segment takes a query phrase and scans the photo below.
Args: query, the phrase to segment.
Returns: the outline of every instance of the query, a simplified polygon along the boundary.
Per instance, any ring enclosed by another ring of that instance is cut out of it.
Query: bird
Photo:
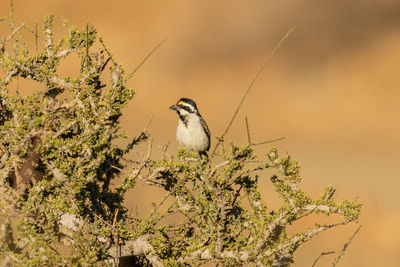
[[[169,107],[171,110],[175,110],[179,116],[178,124],[176,134],[176,138],[179,144],[184,147],[188,150],[198,152],[201,158],[203,154],[208,157],[207,151],[209,150],[211,142],[210,137],[210,131],[207,124],[203,118],[200,114],[196,104],[192,99],[188,98],[180,98],[177,103]]]

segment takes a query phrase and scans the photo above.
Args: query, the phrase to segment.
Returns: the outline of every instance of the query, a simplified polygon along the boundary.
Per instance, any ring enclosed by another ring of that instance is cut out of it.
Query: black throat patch
[[[187,119],[188,115],[183,115],[178,112],[179,117],[182,122],[183,122],[186,127],[187,127],[187,122],[188,124]]]

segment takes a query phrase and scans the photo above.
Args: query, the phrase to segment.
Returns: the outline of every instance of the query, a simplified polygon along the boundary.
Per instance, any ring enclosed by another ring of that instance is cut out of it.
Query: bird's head
[[[197,114],[199,113],[195,102],[191,99],[187,98],[182,98],[178,100],[177,103],[171,106],[170,109],[174,110],[180,115]]]

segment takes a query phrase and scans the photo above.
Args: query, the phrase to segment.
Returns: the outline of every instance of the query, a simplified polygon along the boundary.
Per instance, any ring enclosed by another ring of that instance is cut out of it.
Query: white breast
[[[181,120],[179,120],[176,134],[176,138],[179,144],[190,150],[198,152],[199,151],[205,151],[209,145],[209,141],[207,136],[201,124],[201,122],[198,116],[189,113],[186,126]]]

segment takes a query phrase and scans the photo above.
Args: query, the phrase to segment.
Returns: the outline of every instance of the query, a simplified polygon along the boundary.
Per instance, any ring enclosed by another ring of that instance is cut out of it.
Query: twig
[[[149,138],[149,134],[147,132],[149,126],[152,120],[153,116],[152,115],[146,123],[142,131],[139,135],[139,136],[133,139],[131,143],[127,145],[127,146],[124,150],[124,152],[125,154],[129,152],[135,145],[143,141],[148,139]]]
[[[238,105],[229,123],[222,135],[220,136],[219,141],[214,148],[212,155],[214,155],[216,150],[221,143],[222,143],[225,136],[229,130],[241,107],[248,94],[252,88],[255,82],[265,67],[266,65],[275,53],[279,50],[281,46],[287,39],[290,34],[294,31],[295,27],[292,27],[278,43],[275,47],[269,54],[266,58],[256,74],[250,83],[249,87],[248,87]]]
[[[36,53],[38,53],[38,24],[36,21],[35,26],[35,34],[34,32],[35,37],[35,41]]]
[[[271,249],[270,249],[266,252],[259,255],[258,258],[263,257],[269,257],[274,254],[279,253],[280,253],[282,256],[284,252],[297,245],[297,246],[309,240],[321,232],[322,232],[335,227],[348,224],[350,222],[346,221],[328,225],[324,225],[316,228],[313,228],[299,235],[296,234],[289,238],[289,241],[286,241],[275,248]],[[285,220],[285,226],[286,224],[287,223],[291,221]],[[283,225],[282,223],[278,225]]]
[[[88,42],[89,38],[88,39],[89,31],[89,25],[87,22],[86,27],[86,52],[85,50],[86,54],[85,56],[86,58],[86,68],[89,68],[89,42],[88,44],[89,40]]]
[[[75,121],[70,121],[68,124],[63,127],[58,131],[56,132],[52,138],[54,139],[59,137],[64,132],[68,129],[75,125],[76,123],[77,125],[77,121],[73,120]]]
[[[15,23],[14,18],[14,13],[13,0],[10,0],[10,23],[11,31],[14,32],[14,27]],[[14,43],[13,36],[11,36],[11,44],[15,58],[17,55],[16,48]]]
[[[98,219],[102,221],[102,222],[106,224],[114,230],[118,230],[117,229],[116,227],[105,220],[100,216],[98,214],[92,213],[91,214],[93,215]],[[84,221],[85,223],[86,225],[86,220]]]
[[[337,257],[334,260],[332,264],[332,267],[336,266],[336,265],[340,260],[341,258],[344,254],[348,247],[351,243],[354,237],[356,236],[360,229],[362,225],[360,225],[350,238],[348,242],[344,244],[343,248],[342,249],[339,253]]]
[[[45,245],[49,248],[59,256],[60,256],[64,263],[65,263],[65,258],[61,255],[60,251],[51,246],[49,243],[45,242]]]
[[[121,255],[120,250],[119,233],[117,230],[116,250],[116,256],[115,260],[116,262],[116,266],[119,266],[120,260],[120,253]],[[115,226],[117,222],[117,218],[119,210],[119,208],[117,208],[115,212],[114,218],[113,220],[113,224],[111,225]]]
[[[245,120],[247,134],[248,142],[249,146],[251,144],[250,129],[249,131],[248,119],[246,115]]]
[[[149,161],[151,154],[152,148],[153,138],[150,138],[147,152],[146,157],[146,161]]]
[[[324,204],[325,205],[320,204],[318,205],[312,205],[315,206],[311,208],[307,210],[309,211],[300,216],[295,219],[298,220],[302,219],[302,218],[307,216],[319,209],[323,209],[328,205]],[[336,191],[336,189],[334,188],[330,188],[330,189],[327,193],[323,200],[325,202],[331,199]],[[307,208],[306,209],[311,206],[307,205],[305,208]]]
[[[148,162],[149,161],[143,161],[140,166],[133,171],[122,180],[121,185],[118,186],[117,189],[123,191],[124,193],[130,188],[125,188],[129,182],[128,179],[133,181],[137,178],[138,178],[142,170],[147,166]],[[132,178],[129,179],[130,174],[131,175],[133,175]],[[134,172],[135,170],[135,174]]]
[[[7,42],[11,39],[12,40],[14,35],[23,27],[26,25],[23,22],[22,24],[17,27],[18,28],[13,29],[13,31],[9,34],[7,38],[0,43],[0,50],[2,50],[5,46]],[[12,45],[13,47],[13,44]]]
[[[166,211],[158,217],[154,224],[155,225],[159,223],[162,220],[168,217],[168,216],[172,216],[178,214],[184,214],[179,210],[173,211],[174,206],[175,206],[178,201],[179,200],[175,199],[170,206],[169,206],[167,211]],[[172,227],[169,227],[169,229],[172,229],[174,225],[175,224],[171,224]],[[182,223],[182,225],[185,225],[187,223]],[[182,242],[186,242],[188,241],[184,241]]]
[[[171,142],[170,139],[162,148],[163,155],[163,159],[164,161],[167,155],[167,150]]]
[[[155,207],[155,208],[151,214],[148,219],[150,221],[151,218],[156,214],[158,210],[171,195],[172,192],[168,192],[164,197],[162,201],[157,205],[159,206]]]
[[[24,29],[28,31],[28,32],[33,34],[35,37],[35,30],[31,29],[28,25],[25,24],[23,27]],[[42,38],[38,35],[37,38],[40,39]],[[35,23],[36,25],[36,30],[37,28],[37,22]]]
[[[150,51],[146,56],[137,66],[127,77],[125,80],[125,82],[129,81],[132,77],[140,68],[160,46],[167,41],[167,38],[166,38],[163,40]]]
[[[115,65],[113,66],[117,66],[118,65],[114,59],[110,51],[109,50],[106,46],[102,38],[100,36],[99,40],[103,47],[106,52],[110,58],[112,62]]]
[[[336,252],[334,251],[329,251],[327,252],[322,252],[315,260],[312,266],[313,267],[315,266],[319,259],[323,256],[333,254]]]
[[[285,137],[280,137],[282,138],[278,138],[270,140],[255,143],[251,143],[242,149],[235,155],[228,160],[219,164],[215,166],[213,170],[211,171],[210,176],[214,175],[217,170],[218,169],[230,163],[243,153],[245,151],[249,148],[253,146],[270,143],[279,141],[285,139]]]
[[[198,205],[202,210],[206,210],[206,216],[210,219],[213,224],[216,224],[215,220],[210,216],[210,213],[209,208],[206,209],[205,205],[198,201],[192,193],[187,187],[183,185],[183,188],[187,190],[186,191],[194,203]],[[217,210],[215,211],[221,216],[220,212]]]
[[[230,158],[230,159],[215,166],[213,170],[211,171],[210,176],[210,177],[214,175],[217,170],[218,168],[219,170],[219,168],[231,163],[234,159],[235,161],[239,155],[240,155],[250,147],[251,147],[251,144],[247,146],[242,149],[235,155]]]
[[[268,140],[263,141],[252,143],[251,142],[251,146],[255,146],[265,144],[276,142],[280,141],[285,139],[285,137],[281,137],[279,138]]]
[[[13,31],[14,27],[14,13],[13,0],[10,0],[10,22],[11,28]]]
[[[153,116],[152,114],[146,123],[142,132],[146,133],[151,122],[152,122]]]
[[[14,161],[12,165],[13,165],[15,178],[16,178],[15,184],[15,188],[19,187],[18,186],[18,184],[22,184],[23,182],[21,176],[19,174],[18,167],[16,161]]]
[[[238,188],[236,192],[233,200],[231,206],[233,207],[235,204],[237,199],[240,194],[241,189],[242,191],[243,185],[242,183],[239,188]]]
[[[117,218],[119,210],[119,208],[117,208],[115,212],[114,219],[113,220],[113,224],[111,225],[115,226],[117,222]]]
[[[175,194],[175,191],[182,186],[187,182],[187,179],[183,179],[178,183],[177,183],[173,189],[165,195],[161,202],[157,205],[151,214],[148,218],[148,222],[150,222],[152,217],[156,214],[158,210],[171,195]],[[168,210],[174,205],[177,200],[176,198],[175,200],[170,206],[168,209]],[[159,222],[163,217],[164,216],[160,216],[156,221],[157,222]],[[189,193],[190,195],[190,192]]]

